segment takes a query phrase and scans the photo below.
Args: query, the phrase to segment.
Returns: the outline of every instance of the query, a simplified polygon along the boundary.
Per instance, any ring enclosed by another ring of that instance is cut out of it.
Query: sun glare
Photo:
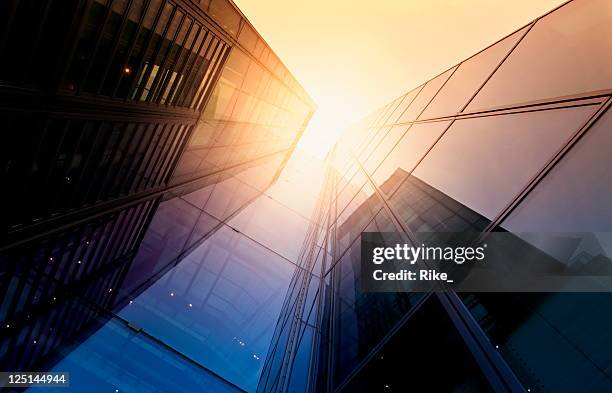
[[[323,158],[333,146],[348,126],[358,121],[364,114],[355,110],[350,97],[331,97],[327,96],[318,100],[315,98],[318,108],[310,121],[297,146],[316,157]]]

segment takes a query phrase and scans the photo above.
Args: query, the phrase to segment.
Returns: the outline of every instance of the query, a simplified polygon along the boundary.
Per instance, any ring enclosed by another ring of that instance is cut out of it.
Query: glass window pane
[[[609,89],[612,78],[612,39],[612,3],[608,0],[594,0],[590,1],[572,1],[537,22],[532,29],[469,105],[467,110],[475,110],[600,90]]]
[[[429,81],[427,83],[419,93],[417,97],[413,101],[397,122],[400,123],[412,121],[416,120],[424,109],[440,89],[454,71],[456,67],[453,67],[440,75]]]
[[[527,28],[524,28],[463,62],[422,114],[421,119],[433,118],[454,115],[462,110],[464,106],[504,57],[522,36]]]
[[[376,170],[373,175],[374,182],[385,192],[389,192],[391,187],[385,187],[385,183],[392,177],[396,180],[403,178],[408,174],[449,125],[451,121],[438,122],[414,124],[404,135],[400,141],[393,150]]]
[[[394,125],[387,133],[379,144],[375,145],[376,141],[373,143],[376,147],[369,157],[364,161],[364,167],[369,174],[373,173],[374,171],[382,161],[390,152],[405,132],[409,125]]]
[[[416,176],[463,204],[490,219],[494,218],[511,200],[534,175],[569,138],[596,110],[596,106],[570,108],[521,113],[457,120],[414,171]]]
[[[421,85],[407,93],[395,112],[391,116],[388,120],[388,124],[394,124],[398,122],[401,116],[407,109],[424,86],[425,85]]]
[[[228,383],[216,375],[188,362],[177,354],[143,334],[136,333],[115,318],[107,322],[98,330],[81,343],[49,371],[70,373],[70,389],[57,389],[58,393],[64,390],[73,391],[85,391],[93,393],[122,392],[182,392],[195,390],[225,393],[241,392],[242,390]],[[52,387],[44,391],[55,391]],[[32,393],[39,389],[33,388]]]
[[[609,155],[612,150],[612,111],[608,110],[597,122],[523,201],[503,223],[504,227],[512,231],[587,232],[612,232],[612,160]]]
[[[282,258],[228,227],[222,227],[162,277],[138,295],[118,313],[121,317],[134,324],[223,377],[248,391],[254,391],[264,364],[267,352],[289,283],[296,267]]]
[[[301,248],[309,229],[311,222],[270,197],[261,197],[242,210],[239,214],[231,219],[228,224],[241,232],[294,263],[298,262]]]

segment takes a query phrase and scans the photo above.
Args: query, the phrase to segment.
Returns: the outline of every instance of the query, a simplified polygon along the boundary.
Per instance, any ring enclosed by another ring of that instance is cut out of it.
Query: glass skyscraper
[[[293,267],[294,250],[277,251],[264,236],[275,225],[284,225],[287,231],[298,231],[310,221],[276,201],[293,178],[282,174],[315,107],[313,101],[237,8],[228,0],[191,1],[187,0],[9,0],[0,4],[0,120],[4,134],[1,159],[3,191],[0,282],[0,371],[39,371],[60,370],[70,372],[71,391],[125,392],[254,391]],[[279,244],[301,244],[301,240],[278,239]]]
[[[69,371],[71,387],[57,391],[102,392],[482,392],[612,393],[612,293],[367,292],[362,288],[360,238],[362,232],[397,233],[409,242],[418,233],[512,233],[556,261],[595,270],[612,263],[612,110],[612,6],[608,0],[572,0],[376,110],[346,132],[323,161],[311,158],[295,147],[316,106],[238,9],[230,1],[148,0],[6,0],[0,6],[0,117],[5,133],[2,145],[3,223],[0,262],[0,371]],[[567,238],[561,247],[527,235],[551,231]]]
[[[572,267],[579,266],[596,271],[612,263],[612,156],[612,113],[609,109],[612,91],[612,3],[605,0],[573,0],[553,10],[378,109],[346,132],[330,155],[329,183],[322,195],[329,195],[329,214],[320,221],[327,230],[323,263],[314,258],[305,266],[315,266],[312,275],[294,276],[257,392],[496,392],[599,393],[612,392],[612,293],[456,293],[451,291],[431,293],[371,293],[362,289],[360,239],[361,232],[395,232],[410,240],[418,233],[513,232],[548,255]],[[568,238],[560,244],[541,244],[530,233],[554,232]]]

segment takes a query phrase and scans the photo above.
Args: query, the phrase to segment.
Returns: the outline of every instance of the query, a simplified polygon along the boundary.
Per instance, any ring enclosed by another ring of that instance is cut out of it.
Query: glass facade
[[[362,289],[360,239],[361,232],[397,233],[404,243],[419,232],[484,234],[510,230],[552,257],[586,266],[610,266],[612,218],[609,188],[612,85],[610,47],[612,6],[606,1],[573,0],[565,4],[378,109],[348,129],[336,145],[331,160],[326,256],[320,278],[305,275],[295,278],[285,304],[276,331],[257,392],[494,392],[601,393],[612,391],[612,317],[612,296],[608,293],[543,293],[367,292]],[[564,232],[574,246],[570,249],[554,247],[522,232]],[[312,306],[308,301],[313,284],[318,288]],[[396,239],[380,239],[393,245]],[[580,237],[570,232],[591,233]]]
[[[293,151],[315,108],[314,102],[232,2],[225,0],[60,0],[39,1],[9,0],[0,4],[0,118],[6,134],[1,145],[1,181],[6,198],[2,208],[0,258],[0,371],[61,371],[71,373],[69,392],[175,392],[198,391],[231,392],[255,391],[291,279],[297,271],[306,271],[300,247],[312,230],[311,212],[319,207],[317,184],[324,181],[322,165]],[[300,186],[304,168],[312,167],[312,183],[297,204],[288,192]],[[290,230],[278,231],[279,224]]]
[[[362,288],[360,234],[379,231],[382,243],[414,238],[414,233],[473,233],[512,232],[553,258],[561,256],[581,265],[610,266],[612,251],[611,169],[612,81],[609,72],[612,6],[604,0],[572,0],[379,108],[347,130],[324,161],[316,160],[294,148],[315,108],[312,101],[238,9],[229,0],[47,1],[10,0],[0,3],[0,118],[9,130],[2,145],[2,184],[6,188],[0,254],[0,371],[70,371],[70,391],[85,392],[477,392],[606,393],[612,391],[612,296],[608,293],[543,293],[367,292]],[[565,232],[575,247],[561,250],[520,233],[542,231]]]

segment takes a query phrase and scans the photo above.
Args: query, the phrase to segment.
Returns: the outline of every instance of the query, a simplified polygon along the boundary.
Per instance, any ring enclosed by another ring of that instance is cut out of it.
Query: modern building
[[[612,7],[607,0],[572,0],[385,105],[346,132],[323,164],[305,156],[294,146],[315,106],[233,4],[217,1],[69,1],[41,2],[20,0],[1,4],[1,53],[0,117],[10,130],[2,147],[3,185],[8,189],[0,267],[0,371],[69,371],[71,391],[104,392],[497,392],[602,393],[612,391],[612,294],[602,293],[366,292],[361,285],[360,236],[362,232],[396,232],[409,242],[416,233],[511,232],[559,261],[584,266],[611,263],[612,129]],[[571,239],[571,249],[535,243],[529,232],[559,232]]]
[[[329,190],[332,202],[328,219],[327,262],[316,269],[317,277],[297,277],[278,325],[257,392],[491,392],[602,393],[612,391],[612,293],[604,293],[409,293],[368,293],[361,287],[360,236],[362,232],[399,232],[408,242],[417,232],[475,232],[483,234],[507,230],[569,266],[596,264],[610,268],[612,253],[612,156],[612,109],[612,4],[605,0],[573,0],[553,10],[378,109],[348,131],[336,146]],[[531,233],[557,232],[570,239],[571,248],[534,242]],[[301,320],[301,331],[291,319]]]
[[[46,371],[58,367],[71,371],[71,389],[78,391],[186,391],[200,388],[215,391],[243,391],[256,384],[267,347],[265,329],[272,330],[277,302],[289,280],[281,279],[294,265],[248,236],[248,224],[262,218],[244,207],[270,193],[269,186],[279,178],[315,108],[312,100],[232,1],[148,0],[53,0],[45,1],[9,0],[0,4],[0,123],[5,134],[1,146],[1,183],[6,196],[2,209],[0,245],[0,371]],[[159,303],[140,303],[164,286],[172,289],[170,297],[191,314],[179,316]],[[179,262],[198,259],[217,264],[192,270],[185,264],[173,269]],[[233,356],[230,347],[239,346],[238,332],[243,344],[248,337],[248,357]],[[262,263],[275,261],[283,266],[274,269]],[[231,221],[242,210],[241,221]]]

